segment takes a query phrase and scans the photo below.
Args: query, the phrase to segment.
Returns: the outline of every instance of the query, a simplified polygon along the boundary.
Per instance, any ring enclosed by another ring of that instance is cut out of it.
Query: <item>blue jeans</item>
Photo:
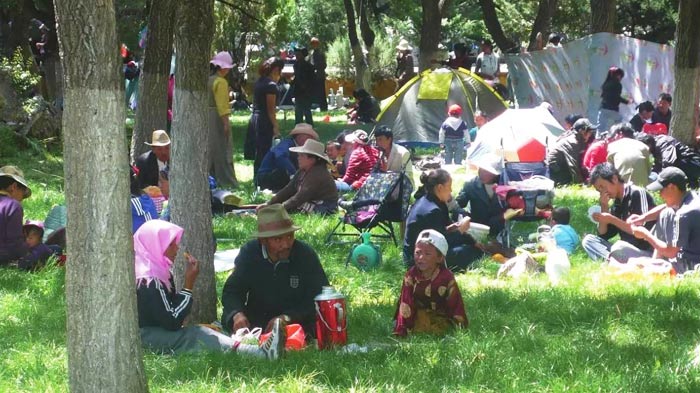
[[[454,159],[454,164],[461,165],[462,161],[464,157],[464,140],[460,138],[461,139],[451,139],[445,138],[444,142],[445,148],[445,164],[451,164]]]
[[[602,135],[601,134],[608,131],[614,125],[618,123],[622,122],[622,117],[618,111],[616,111],[600,108],[598,114],[598,129],[596,133],[596,139],[600,139]]]
[[[336,179],[338,180],[335,180],[336,187],[339,192],[348,192],[352,190],[352,187],[340,179]]]

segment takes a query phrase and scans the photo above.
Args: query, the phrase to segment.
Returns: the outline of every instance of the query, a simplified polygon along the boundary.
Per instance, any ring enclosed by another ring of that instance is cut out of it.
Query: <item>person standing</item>
[[[277,82],[279,81],[284,63],[279,57],[270,57],[261,64],[258,70],[259,77],[254,86],[253,112],[250,118],[244,148],[244,159],[254,160],[254,184],[257,177],[257,173],[263,159],[271,148],[273,139],[280,137],[279,125],[276,118],[276,110],[278,95]]]
[[[490,40],[485,40],[482,44],[482,52],[477,57],[475,65],[475,73],[484,79],[491,80],[497,79],[498,75],[499,67],[498,63],[499,61],[498,57],[493,52],[493,46]]]
[[[296,60],[294,67],[294,77],[293,84],[294,88],[295,124],[306,123],[313,126],[313,120],[311,110],[315,79],[314,67],[306,59],[308,55],[308,49],[304,47],[299,46],[294,49]]]
[[[622,122],[622,118],[619,112],[620,103],[629,104],[633,102],[621,96],[622,90],[621,79],[625,76],[624,71],[620,68],[614,66],[609,68],[606,79],[601,87],[601,102],[598,117],[598,131],[596,135],[596,139],[601,139],[601,133],[607,132],[614,124]]]
[[[233,150],[229,117],[230,113],[229,98],[229,87],[226,76],[233,67],[233,61],[229,53],[223,51],[216,54],[210,62],[211,67],[213,72],[208,81],[209,95],[209,128],[210,132],[209,145],[209,166],[210,175],[214,177],[219,187],[236,188],[238,184],[235,174],[233,159]]]
[[[608,145],[607,150],[607,161],[611,163],[618,170],[623,182],[631,182],[636,185],[643,187],[649,184],[649,175],[651,171],[650,149],[646,144],[634,138],[634,131],[629,123],[621,123],[613,126],[610,131],[615,140]]]
[[[321,47],[320,41],[317,37],[313,37],[310,42],[312,50],[310,57],[310,62],[314,69],[315,73],[314,86],[315,98],[319,104],[320,110],[324,112],[328,110],[328,106],[326,96],[325,82],[326,80],[326,68],[327,66],[325,53]]]
[[[416,74],[414,70],[414,60],[412,54],[413,49],[405,39],[401,39],[399,43],[396,47],[397,51],[397,68],[395,74],[397,78],[397,91],[406,83],[413,78]]]

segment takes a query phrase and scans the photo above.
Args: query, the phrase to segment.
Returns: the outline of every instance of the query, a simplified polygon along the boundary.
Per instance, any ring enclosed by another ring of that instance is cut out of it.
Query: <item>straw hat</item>
[[[273,204],[260,208],[257,213],[258,223],[258,231],[252,234],[251,237],[262,238],[266,238],[278,236],[297,231],[302,228],[294,225],[289,215],[282,204]]]
[[[413,48],[411,47],[406,39],[401,39],[399,43],[396,47],[396,49],[402,51],[413,50]]]
[[[210,63],[223,69],[233,69],[233,60],[231,56],[228,52],[222,51],[216,54],[212,59]]]
[[[298,135],[307,135],[315,140],[319,140],[319,136],[314,130],[312,126],[306,123],[297,123],[292,131],[288,134],[292,137]]]
[[[22,171],[18,168],[14,166],[7,166],[0,168],[0,177],[9,177],[13,179],[20,184],[25,187],[26,191],[25,192],[24,198],[30,197],[32,193],[25,179]]]
[[[166,132],[167,131],[161,130],[155,130],[152,134],[152,139],[151,143],[147,142],[143,142],[147,145],[152,146],[165,146],[170,145],[171,142],[169,137]]]
[[[292,152],[308,154],[316,156],[321,158],[329,163],[331,162],[325,153],[325,146],[320,142],[313,139],[308,139],[303,146],[299,147],[292,147],[288,149]]]

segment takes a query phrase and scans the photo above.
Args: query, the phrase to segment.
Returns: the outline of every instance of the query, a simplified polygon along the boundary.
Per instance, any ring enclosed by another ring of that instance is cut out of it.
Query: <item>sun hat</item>
[[[216,54],[209,63],[224,69],[229,69],[233,68],[233,59],[229,53],[225,51],[221,51]]]
[[[24,187],[25,187],[24,198],[30,197],[32,193],[25,179],[23,173],[20,169],[15,166],[5,166],[0,169],[0,177],[9,177],[13,179]]]
[[[282,204],[273,204],[260,208],[257,213],[258,223],[258,231],[253,233],[250,237],[261,238],[266,238],[278,236],[297,231],[302,228],[294,225],[289,215]]]
[[[401,39],[399,43],[396,47],[397,50],[403,51],[412,50],[413,48],[411,47],[406,39]]]
[[[452,116],[458,116],[462,114],[462,110],[461,106],[457,104],[454,104],[450,106],[448,110],[448,114]]]
[[[347,142],[354,143],[366,144],[368,141],[368,135],[364,130],[358,129],[353,132],[345,137],[345,141]]]
[[[150,143],[148,142],[143,142],[147,145],[152,146],[165,146],[170,145],[171,141],[166,131],[162,130],[155,130],[152,134],[152,138]]]
[[[435,230],[431,229],[427,229],[420,232],[416,240],[416,244],[421,243],[427,243],[432,245],[444,256],[446,256],[448,249],[448,244],[446,238],[442,234]]]
[[[485,154],[474,161],[473,164],[480,168],[485,170],[492,174],[497,175],[497,176],[501,174],[503,169],[502,159],[494,154]]]
[[[320,142],[316,140],[312,139],[307,139],[303,146],[299,147],[292,147],[288,149],[292,152],[307,154],[313,155],[321,158],[329,163],[331,162],[325,153],[325,146]]]
[[[289,135],[291,136],[302,135],[307,135],[316,140],[320,139],[318,135],[310,124],[304,123],[298,123],[292,130]]]
[[[688,179],[684,172],[680,169],[676,167],[670,166],[663,169],[659,174],[657,178],[653,183],[649,184],[646,188],[651,191],[658,191],[660,190],[669,184],[674,184],[679,187],[687,187]]]

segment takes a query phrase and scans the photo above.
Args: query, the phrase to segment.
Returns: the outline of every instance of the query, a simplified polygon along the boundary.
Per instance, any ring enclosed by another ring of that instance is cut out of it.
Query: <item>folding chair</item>
[[[413,190],[411,182],[403,171],[401,172],[376,172],[371,174],[356,194],[347,208],[346,212],[326,238],[326,243],[333,243],[333,238],[351,236],[357,239],[363,232],[368,232],[375,228],[379,228],[380,233],[373,233],[373,238],[391,239],[396,246],[397,242],[393,222],[403,222],[407,214],[410,196]],[[347,224],[356,231],[352,232],[345,232]]]

